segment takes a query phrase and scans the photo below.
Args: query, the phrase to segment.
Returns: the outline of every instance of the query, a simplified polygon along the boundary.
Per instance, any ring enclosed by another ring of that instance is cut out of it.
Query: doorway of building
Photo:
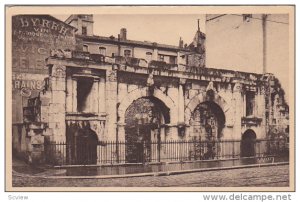
[[[250,129],[247,129],[242,136],[241,145],[241,152],[240,156],[243,157],[251,157],[255,156],[255,145],[256,135],[254,131]]]
[[[221,149],[217,147],[217,145],[215,142],[221,138],[223,134],[223,129],[225,125],[225,115],[223,111],[218,104],[212,101],[206,101],[199,104],[195,109],[192,114],[191,125],[192,130],[191,131],[192,137],[195,142],[195,146],[191,150],[191,158],[196,160],[201,159],[213,159],[217,156]],[[204,144],[197,144],[200,140]]]
[[[90,124],[88,122],[85,122],[81,123],[69,124],[67,127],[67,142],[69,146],[67,148],[67,159],[70,164],[81,165],[97,164],[97,152],[98,138],[96,132],[94,131],[90,128]]]
[[[160,161],[160,144],[162,136],[164,135],[161,129],[165,123],[169,123],[170,119],[169,114],[169,110],[164,103],[160,100],[152,96],[147,97],[143,97],[136,100],[130,105],[126,111],[125,116],[125,139],[126,143],[125,148],[125,156],[126,162],[131,163],[143,163],[153,161]]]

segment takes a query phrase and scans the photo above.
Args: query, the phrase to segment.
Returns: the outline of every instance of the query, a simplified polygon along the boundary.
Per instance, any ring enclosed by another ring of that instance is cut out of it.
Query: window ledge
[[[248,117],[243,117],[241,118],[242,124],[242,125],[253,126],[251,125],[255,126],[259,125],[262,121],[262,118],[251,116],[246,116]]]

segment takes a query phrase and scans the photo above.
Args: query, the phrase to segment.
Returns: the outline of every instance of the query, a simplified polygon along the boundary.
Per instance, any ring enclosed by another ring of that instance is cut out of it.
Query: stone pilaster
[[[262,118],[261,127],[261,134],[259,134],[257,138],[261,138],[263,139],[267,137],[266,132],[266,119],[265,115],[266,111],[265,106],[265,91],[264,86],[261,86],[259,89],[259,91],[257,97],[257,101],[256,106],[257,104],[257,109],[258,113],[257,114],[258,118]]]
[[[65,118],[66,96],[66,86],[65,88],[66,80],[66,67],[62,65],[53,65],[50,80],[52,92],[52,96],[49,109],[49,127],[53,132],[52,141],[61,142],[65,142],[66,140],[66,133]]]
[[[99,113],[105,113],[106,111],[106,99],[105,84],[105,78],[100,78],[98,85],[99,99],[98,97],[99,101],[98,103],[99,107],[98,107],[99,109]]]
[[[152,59],[154,60],[158,60],[158,49],[156,48],[153,49],[153,54]]]
[[[91,112],[96,113],[98,114],[99,110],[99,103],[98,105],[99,100],[98,102],[99,96],[99,88],[98,90],[99,85],[98,82],[99,84],[99,79],[95,78],[93,83],[92,90],[91,95],[92,93],[91,101],[92,102],[90,102],[92,106],[91,107]]]
[[[107,140],[111,140],[116,141],[117,137],[116,131],[117,117],[117,71],[113,69],[109,70],[107,70],[106,75],[106,114],[107,112],[106,121],[106,127],[107,135],[106,133]]]
[[[233,105],[235,110],[233,114],[234,116],[234,130],[233,137],[231,138],[239,140],[241,139],[241,119],[243,110],[242,110],[244,106],[243,104],[242,93],[241,95],[242,89],[242,85],[239,83],[235,83],[233,90]]]
[[[118,141],[124,143],[125,141],[125,123],[122,123],[118,124]],[[125,145],[123,144],[119,144],[118,147],[118,151],[117,153],[119,154],[118,159],[119,163],[125,163],[125,161],[124,161],[126,157],[125,156],[126,154],[125,149]]]
[[[72,112],[73,110],[73,106],[72,108],[73,103],[72,99],[73,99],[72,95],[73,95],[72,79],[71,76],[68,76],[66,82],[66,86],[67,84],[66,89],[66,112]]]
[[[178,122],[181,124],[185,123],[184,122],[184,105],[185,107],[184,98],[184,88],[186,81],[186,79],[180,79],[179,81],[178,98]]]
[[[72,112],[77,112],[77,79],[73,77],[72,80]]]

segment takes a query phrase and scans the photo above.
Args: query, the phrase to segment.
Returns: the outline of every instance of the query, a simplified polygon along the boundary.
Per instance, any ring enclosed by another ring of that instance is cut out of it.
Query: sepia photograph
[[[295,7],[290,5],[271,6],[68,6],[6,6],[5,20],[6,24],[6,138],[6,191],[219,191],[295,191],[295,161],[294,106],[295,102],[294,29]]]

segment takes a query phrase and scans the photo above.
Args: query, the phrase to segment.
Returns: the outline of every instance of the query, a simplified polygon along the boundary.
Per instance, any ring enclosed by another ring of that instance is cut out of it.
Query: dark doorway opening
[[[199,144],[195,144],[193,150],[193,158],[197,160],[198,159],[213,159],[217,156],[220,151],[220,149],[215,142],[220,139],[223,135],[223,129],[225,125],[225,115],[223,111],[220,106],[213,101],[206,101],[199,104],[195,109],[192,114],[191,124],[193,129],[192,131],[193,135],[192,137],[194,141],[206,141],[207,145],[206,149],[201,149]],[[213,93],[209,90],[208,96],[213,97]],[[213,98],[209,98],[208,100],[213,100]]]
[[[254,131],[250,129],[247,129],[242,136],[241,145],[241,152],[240,156],[243,157],[251,157],[255,156],[255,145],[256,135]]]
[[[136,100],[130,105],[126,111],[125,116],[125,138],[126,142],[125,153],[126,162],[131,163],[143,163],[153,161],[154,158],[156,161],[160,161],[160,147],[161,137],[163,136],[161,128],[165,126],[163,125],[170,122],[169,109],[162,101],[152,96],[147,97],[143,97]],[[155,144],[151,143],[155,142]]]
[[[80,165],[96,164],[97,162],[97,152],[98,138],[96,132],[91,129],[89,123],[84,122],[83,124],[75,123],[76,124],[71,124],[67,126],[67,139],[68,145],[71,145],[67,149],[68,156],[67,157],[69,164]]]

